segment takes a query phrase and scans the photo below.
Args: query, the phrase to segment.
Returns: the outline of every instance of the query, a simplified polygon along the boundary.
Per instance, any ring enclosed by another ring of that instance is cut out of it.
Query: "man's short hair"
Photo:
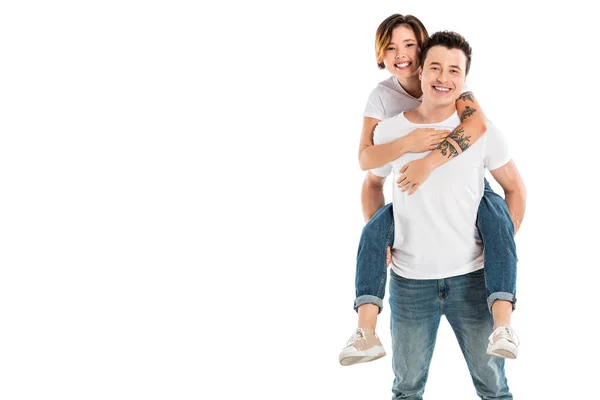
[[[467,60],[466,65],[465,75],[467,75],[469,71],[471,62],[471,55],[472,51],[471,47],[464,37],[455,32],[447,31],[441,31],[435,33],[425,40],[421,50],[420,59],[420,65],[424,68],[424,63],[429,49],[435,46],[442,46],[448,49],[457,49],[462,50],[465,55]]]

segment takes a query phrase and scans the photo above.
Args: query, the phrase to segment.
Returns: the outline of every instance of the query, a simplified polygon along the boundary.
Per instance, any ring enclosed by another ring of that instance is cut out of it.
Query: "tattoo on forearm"
[[[470,140],[471,136],[464,136],[464,128],[458,126],[437,148],[441,153],[449,158],[455,157],[467,149],[470,145]]]
[[[457,127],[449,136],[449,138],[453,139],[459,146],[461,150],[461,152],[466,150],[470,145],[470,140],[471,136],[465,136],[464,133],[464,128],[460,127]]]
[[[477,110],[468,106],[467,105],[465,109],[462,113],[460,117],[461,122],[462,122],[467,118],[473,115]]]
[[[469,101],[474,102],[474,97],[472,92],[465,92],[459,96],[459,100]]]
[[[453,146],[446,140],[440,144],[437,148],[441,152],[443,156],[448,156],[448,158],[450,158],[454,157],[458,154]]]

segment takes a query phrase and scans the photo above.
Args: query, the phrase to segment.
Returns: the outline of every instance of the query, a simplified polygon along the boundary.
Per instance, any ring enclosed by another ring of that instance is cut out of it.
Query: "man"
[[[478,206],[483,195],[485,168],[489,170],[505,191],[505,199],[516,231],[524,215],[525,203],[525,190],[517,168],[510,158],[506,143],[500,132],[488,121],[486,134],[462,154],[436,169],[417,191],[410,195],[394,185],[393,204],[395,226],[390,291],[394,381],[393,389],[394,399],[422,399],[437,332],[442,314],[446,316],[457,337],[479,396],[483,399],[512,399],[504,374],[504,359],[486,354],[487,337],[494,324],[487,305],[481,242],[476,227]],[[450,32],[437,32],[424,43],[421,54],[422,70],[419,75],[422,84],[423,101],[417,108],[381,122],[375,130],[374,144],[387,143],[405,135],[417,128],[429,127],[452,130],[460,123],[455,103],[462,90],[470,66],[471,48],[461,35]],[[408,162],[424,157],[427,153],[407,153],[388,165],[370,171],[367,178],[366,208],[373,207],[371,214],[384,203],[383,186],[386,177],[394,170],[397,179],[400,170]],[[460,142],[448,140],[449,152],[462,152]]]

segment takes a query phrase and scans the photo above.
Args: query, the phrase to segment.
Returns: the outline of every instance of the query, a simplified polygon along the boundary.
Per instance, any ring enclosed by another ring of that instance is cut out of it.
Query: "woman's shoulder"
[[[395,77],[393,76],[392,76],[378,83],[374,89],[373,89],[372,93],[376,93],[380,95],[382,95],[390,91],[395,92],[399,92],[399,85]]]

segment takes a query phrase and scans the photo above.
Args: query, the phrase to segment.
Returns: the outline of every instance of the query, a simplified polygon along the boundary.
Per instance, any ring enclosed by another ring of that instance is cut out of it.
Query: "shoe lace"
[[[358,340],[365,339],[366,337],[363,329],[358,328],[350,338],[347,343],[348,346]]]
[[[519,339],[513,329],[509,325],[505,325],[499,327],[490,335],[489,340],[495,342],[501,339],[504,339],[508,341],[513,342],[518,346],[519,344]]]

